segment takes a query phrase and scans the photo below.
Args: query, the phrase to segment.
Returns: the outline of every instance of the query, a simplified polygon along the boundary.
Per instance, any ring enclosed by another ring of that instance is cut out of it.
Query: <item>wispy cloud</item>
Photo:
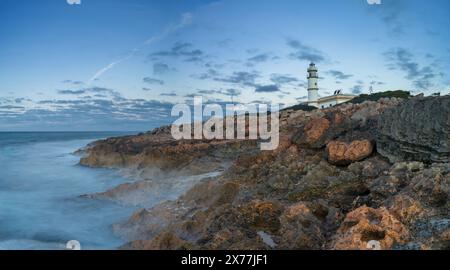
[[[167,50],[163,50],[159,51],[149,54],[148,58],[152,61],[157,61],[164,57],[182,58],[183,61],[187,62],[204,63],[207,57],[203,51],[199,49],[194,48],[192,44],[188,42],[179,42],[181,41],[175,43],[171,49]]]
[[[8,100],[10,104],[0,104],[0,130],[27,128],[27,130],[53,130],[57,129],[78,130],[81,125],[84,129],[101,130],[131,130],[137,130],[145,126],[148,128],[159,126],[163,123],[170,123],[170,111],[173,105],[172,103],[163,101],[128,98],[121,96],[117,90],[100,87],[93,87],[80,90],[86,93],[91,93],[93,97],[79,96],[75,95],[67,99],[63,98],[57,99],[36,100],[22,99],[28,101],[26,106],[11,104],[14,100]]]
[[[336,70],[330,70],[326,72],[328,74],[334,77],[339,80],[344,80],[348,79],[354,75],[350,74],[345,74],[344,72]]]
[[[258,77],[260,77],[259,73],[255,71],[251,72],[241,71],[239,72],[233,72],[230,76],[221,78],[214,78],[215,81],[223,82],[228,83],[239,84],[245,86],[256,86],[255,81]]]
[[[124,57],[118,60],[114,61],[110,63],[106,66],[98,70],[91,78],[88,83],[89,84],[96,80],[106,72],[113,68],[117,65],[131,58],[138,52],[143,48],[163,39],[170,34],[187,26],[192,23],[193,17],[192,13],[186,13],[182,15],[182,16],[179,22],[176,24],[168,26],[166,29],[157,35],[150,37],[137,47],[132,50]]]
[[[368,7],[369,11],[373,12],[378,15],[382,22],[385,24],[389,34],[393,36],[398,36],[404,34],[405,28],[404,20],[401,18],[403,14],[407,7],[407,1],[403,0],[383,0],[381,5],[372,5]]]
[[[255,92],[276,92],[280,91],[279,87],[276,85],[264,85],[256,87]]]
[[[271,77],[271,81],[276,84],[279,85],[287,84],[297,82],[299,81],[296,77],[289,75],[276,74],[272,74]]]
[[[162,80],[157,79],[149,77],[145,77],[144,79],[143,77],[143,82],[150,84],[152,84],[163,85],[164,83],[164,81]]]
[[[118,99],[122,99],[122,95],[117,91],[113,89],[103,87],[93,86],[95,87],[90,87],[78,89],[71,89],[57,90],[57,93],[61,95],[76,95],[74,96],[85,94],[91,94],[97,97],[104,97],[108,96],[111,98]]]
[[[58,90],[59,95],[60,94],[67,95],[78,95],[86,93],[86,91],[82,89],[80,90]]]
[[[81,81],[68,80],[64,80],[60,83],[66,84],[79,85],[85,84]]]
[[[421,66],[412,53],[408,49],[402,48],[396,48],[385,52],[385,57],[387,58],[389,67],[392,69],[398,69],[406,73],[405,78],[411,81],[416,88],[423,89],[427,89],[433,86],[433,80],[440,74],[434,70],[433,66],[429,65]]]
[[[292,59],[314,62],[319,63],[325,61],[325,57],[324,53],[319,50],[309,46],[305,45],[299,41],[294,39],[288,39],[287,44],[287,45],[295,50],[295,51],[289,54],[289,57]]]
[[[197,93],[197,95],[217,95],[234,96],[238,96],[242,94],[242,91],[238,89],[230,88],[231,89],[221,90],[199,90]]]
[[[174,97],[178,95],[177,94],[173,92],[171,93],[161,93],[160,96]]]
[[[163,63],[154,63],[153,66],[153,74],[156,75],[162,75],[167,73],[173,70],[167,64]]]
[[[359,84],[357,85],[356,85],[351,88],[351,92],[354,94],[358,95],[362,93],[363,91],[363,85]]]

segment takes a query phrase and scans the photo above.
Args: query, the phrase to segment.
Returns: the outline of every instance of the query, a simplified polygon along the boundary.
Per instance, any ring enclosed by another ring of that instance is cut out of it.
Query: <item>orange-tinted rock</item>
[[[334,141],[328,143],[327,148],[328,161],[332,164],[339,165],[347,165],[357,161],[360,161],[371,155],[373,150],[373,146],[371,142],[367,140],[356,140],[349,144],[344,142]]]
[[[342,113],[338,112],[336,112],[333,116],[333,123],[338,125],[344,122],[345,117]]]
[[[363,206],[353,211],[348,214],[335,235],[332,247],[333,249],[358,250],[368,249],[368,242],[372,240],[378,241],[381,245],[381,249],[390,249],[396,244],[403,244],[408,240],[409,236],[408,229],[397,219],[389,213],[387,209],[383,207],[376,209],[370,208],[366,206]]]
[[[80,160],[80,164],[85,166],[114,168],[129,167],[131,166],[139,168],[158,168],[161,172],[161,176],[165,177],[167,173],[186,175],[191,174],[195,175],[223,169],[222,164],[224,160],[232,160],[246,150],[258,148],[255,140],[208,140],[204,139],[200,140],[181,140],[177,141],[172,138],[168,130],[163,130],[131,136],[120,137],[97,141],[84,150],[85,155]],[[218,162],[216,155],[219,155],[224,158]]]
[[[319,140],[330,126],[330,122],[328,119],[324,118],[318,118],[312,120],[304,127],[305,133],[305,138],[306,142],[311,144]]]

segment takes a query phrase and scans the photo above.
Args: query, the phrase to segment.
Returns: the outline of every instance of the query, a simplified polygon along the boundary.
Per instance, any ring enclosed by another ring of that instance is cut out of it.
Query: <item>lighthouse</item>
[[[303,103],[303,104],[311,106],[318,108],[323,109],[337,105],[348,101],[354,98],[354,95],[344,94],[342,90],[336,90],[333,95],[323,97],[319,97],[318,90],[319,92],[318,81],[319,77],[318,76],[318,70],[314,63],[310,63],[310,64],[307,70],[308,74],[307,78],[308,80],[308,101]]]
[[[318,70],[314,63],[310,63],[308,70],[307,68],[308,76],[307,75],[308,83],[308,105],[316,107],[319,107],[318,100],[319,100],[318,89],[319,91],[318,84]]]

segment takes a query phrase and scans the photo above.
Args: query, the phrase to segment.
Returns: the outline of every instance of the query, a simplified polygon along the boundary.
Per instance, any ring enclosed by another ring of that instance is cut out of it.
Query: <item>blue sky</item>
[[[81,4],[68,5],[67,0],[0,0],[0,131],[13,130],[23,131],[48,130],[147,130],[164,123],[170,123],[169,115],[172,104],[192,100],[193,95],[201,95],[210,102],[229,102],[232,98],[241,103],[260,102],[274,102],[290,105],[306,100],[306,68],[310,61],[315,61],[319,69],[320,81],[320,95],[325,96],[337,89],[342,89],[347,93],[368,93],[370,86],[375,91],[405,89],[417,93],[450,93],[450,2],[446,0],[382,0],[380,5],[369,5],[366,0],[271,0],[223,0],[219,1],[181,0],[81,0]]]

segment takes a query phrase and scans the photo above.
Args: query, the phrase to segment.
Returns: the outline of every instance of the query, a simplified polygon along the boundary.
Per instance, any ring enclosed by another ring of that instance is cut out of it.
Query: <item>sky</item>
[[[339,89],[348,94],[356,94],[401,89],[410,91],[414,94],[450,93],[450,0],[313,0],[97,0],[0,0],[0,131],[146,131],[163,124],[169,124],[173,119],[169,117],[172,106],[177,103],[192,102],[192,97],[200,94],[205,102],[227,103],[231,102],[250,103],[271,102],[289,106],[306,100],[306,69],[312,60],[319,69],[319,95],[326,96]]]

